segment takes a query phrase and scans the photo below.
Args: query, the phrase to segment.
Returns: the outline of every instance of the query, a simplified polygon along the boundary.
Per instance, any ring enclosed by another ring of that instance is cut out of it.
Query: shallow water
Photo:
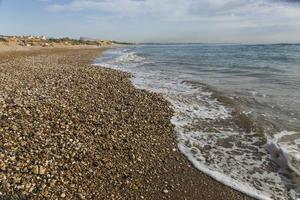
[[[150,45],[128,46],[107,51],[103,56],[94,62],[99,65],[130,72],[134,75],[133,82],[137,87],[163,94],[172,104],[176,114],[172,119],[172,123],[176,125],[176,130],[179,148],[198,169],[208,174],[219,181],[259,199],[295,199],[300,198],[300,51],[300,45],[202,45]]]

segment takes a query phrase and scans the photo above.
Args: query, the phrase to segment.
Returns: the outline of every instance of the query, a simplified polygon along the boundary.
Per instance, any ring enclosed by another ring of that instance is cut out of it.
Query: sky
[[[300,0],[0,0],[0,35],[44,35],[48,37],[67,37],[76,38],[83,37],[131,42],[176,42],[227,43],[300,43]]]

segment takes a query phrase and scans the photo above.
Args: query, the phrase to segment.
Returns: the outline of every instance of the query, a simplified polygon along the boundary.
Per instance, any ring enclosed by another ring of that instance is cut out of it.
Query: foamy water
[[[300,70],[294,63],[300,63],[298,57],[300,49],[295,47],[289,48],[284,46],[280,52],[276,47],[268,46],[204,45],[162,45],[150,46],[146,45],[120,48],[108,51],[104,56],[96,60],[97,65],[130,72],[134,75],[132,82],[136,87],[163,94],[166,99],[172,103],[175,114],[171,121],[175,125],[179,149],[192,163],[198,169],[227,185],[258,199],[295,199],[300,198],[300,141],[299,126],[300,112],[299,101],[299,86]],[[274,59],[280,55],[283,59],[274,64]],[[287,67],[292,73],[283,73]]]

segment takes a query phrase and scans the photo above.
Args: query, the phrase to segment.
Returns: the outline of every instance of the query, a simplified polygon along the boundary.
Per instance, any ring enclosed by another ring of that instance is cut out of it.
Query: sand
[[[251,199],[246,196],[232,189],[217,182],[195,169],[177,149],[176,137],[173,126],[170,122],[173,112],[168,102],[160,95],[134,88],[129,79],[130,75],[126,73],[90,65],[91,61],[106,49],[94,48],[58,48],[39,49],[22,51],[2,51],[0,57],[0,198],[11,199],[165,199]]]

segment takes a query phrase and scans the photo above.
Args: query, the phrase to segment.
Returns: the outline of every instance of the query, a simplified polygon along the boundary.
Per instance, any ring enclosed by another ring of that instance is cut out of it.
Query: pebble
[[[165,189],[164,188],[163,193],[168,194],[169,192],[169,190]]]

